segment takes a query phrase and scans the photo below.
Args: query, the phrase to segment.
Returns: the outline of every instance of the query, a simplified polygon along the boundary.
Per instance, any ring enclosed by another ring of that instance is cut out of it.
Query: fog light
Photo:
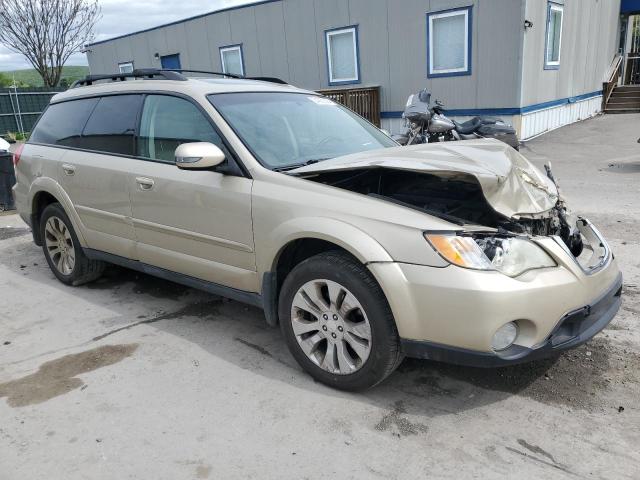
[[[517,336],[518,330],[517,326],[514,322],[510,322],[500,327],[493,336],[492,345],[493,350],[497,351],[501,351],[506,349],[511,346],[514,342]]]

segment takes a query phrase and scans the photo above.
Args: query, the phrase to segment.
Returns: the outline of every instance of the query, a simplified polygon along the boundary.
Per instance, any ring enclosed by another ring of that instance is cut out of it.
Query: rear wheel
[[[47,206],[41,216],[40,227],[43,251],[48,264],[56,277],[62,282],[68,285],[79,285],[99,278],[103,273],[105,266],[104,262],[88,259],[84,253],[69,219],[61,205],[57,202]]]
[[[302,367],[317,380],[333,387],[346,390],[362,390],[373,386],[385,379],[397,366],[401,360],[398,335],[392,313],[381,289],[369,271],[349,255],[339,252],[327,252],[312,257],[298,264],[286,278],[281,291],[279,305],[279,316],[282,330],[290,350]]]

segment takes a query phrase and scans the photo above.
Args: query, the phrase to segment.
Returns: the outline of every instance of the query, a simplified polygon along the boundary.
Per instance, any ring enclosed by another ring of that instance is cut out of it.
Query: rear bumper
[[[596,300],[582,307],[570,312],[560,319],[556,327],[544,342],[530,348],[514,345],[503,352],[486,352],[463,349],[430,342],[405,339],[401,340],[403,352],[410,357],[439,361],[461,365],[479,367],[496,367],[517,364],[553,356],[561,352],[578,346],[588,341],[608,325],[620,308],[621,304],[622,274],[619,274],[613,284]]]

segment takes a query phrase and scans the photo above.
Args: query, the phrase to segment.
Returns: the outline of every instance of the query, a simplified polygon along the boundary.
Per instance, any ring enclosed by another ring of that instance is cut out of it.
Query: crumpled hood
[[[296,169],[288,172],[303,177],[311,174],[324,172],[381,168],[422,172],[445,177],[458,177],[462,174],[474,176],[478,181],[487,201],[495,211],[510,218],[516,218],[542,214],[552,209],[558,201],[558,192],[554,183],[519,153],[505,143],[491,139],[474,140],[416,145],[375,150],[339,157]]]

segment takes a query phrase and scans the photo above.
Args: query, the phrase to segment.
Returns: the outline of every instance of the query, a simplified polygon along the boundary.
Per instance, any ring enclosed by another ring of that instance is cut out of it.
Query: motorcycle
[[[484,117],[477,116],[465,122],[459,122],[449,119],[444,113],[444,104],[437,99],[431,106],[431,94],[425,89],[418,93],[409,96],[402,116],[405,120],[407,131],[403,134],[393,136],[394,140],[403,145],[408,145],[446,141],[465,140],[479,138],[494,138],[502,141],[519,151],[519,143],[515,129],[500,118],[484,116]]]

